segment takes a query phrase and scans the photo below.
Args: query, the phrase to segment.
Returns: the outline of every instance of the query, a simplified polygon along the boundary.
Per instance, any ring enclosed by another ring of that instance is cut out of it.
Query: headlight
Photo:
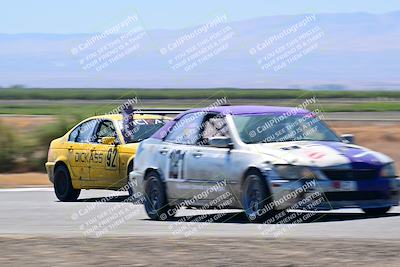
[[[394,163],[390,163],[384,166],[383,167],[380,172],[380,176],[383,177],[388,178],[392,178],[397,176],[396,173],[396,169]]]
[[[317,179],[317,175],[315,174],[311,168],[305,166],[285,165],[275,165],[275,170],[280,177],[284,179],[296,180],[303,179]]]

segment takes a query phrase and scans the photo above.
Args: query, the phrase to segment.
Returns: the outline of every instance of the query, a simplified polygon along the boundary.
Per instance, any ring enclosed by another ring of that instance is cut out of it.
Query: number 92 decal
[[[113,148],[110,148],[107,153],[106,162],[106,168],[109,169],[115,169],[117,166],[117,149]]]

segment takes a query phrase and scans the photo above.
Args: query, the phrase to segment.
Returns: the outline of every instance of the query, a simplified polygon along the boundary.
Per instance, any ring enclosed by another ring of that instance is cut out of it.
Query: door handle
[[[159,153],[163,155],[167,154],[169,150],[167,148],[163,148],[159,150]]]
[[[90,151],[92,152],[96,150],[95,148],[91,148]]]
[[[68,149],[69,152],[72,152],[73,150],[72,146],[71,148],[70,146]]]
[[[204,154],[199,151],[196,151],[192,153],[192,156],[198,158],[202,156]]]

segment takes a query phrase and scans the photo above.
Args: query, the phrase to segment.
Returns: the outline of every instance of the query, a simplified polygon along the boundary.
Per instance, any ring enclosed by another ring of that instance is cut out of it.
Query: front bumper
[[[54,183],[54,169],[55,163],[53,162],[46,162],[45,165],[46,170],[48,177],[50,181],[50,182]]]
[[[144,172],[135,171],[131,171],[129,174],[129,178],[128,178],[130,183],[133,188],[133,191],[136,192],[144,193],[143,185],[144,173]]]
[[[274,204],[277,209],[296,209],[319,210],[327,210],[345,208],[376,208],[394,206],[399,205],[400,195],[400,178],[391,178],[389,179],[379,179],[359,181],[310,180],[306,181],[300,180],[296,181],[282,180],[271,181],[271,185]]]

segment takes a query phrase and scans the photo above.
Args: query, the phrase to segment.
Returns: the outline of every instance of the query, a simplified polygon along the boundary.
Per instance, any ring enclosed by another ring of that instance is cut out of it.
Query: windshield
[[[167,122],[170,121],[167,119],[138,119],[131,121],[131,125],[124,127],[123,121],[119,121],[119,126],[124,137],[126,143],[134,143],[142,141],[150,137]]]
[[[234,121],[242,142],[249,144],[258,143],[265,143],[308,140],[313,141],[340,141],[336,134],[323,122],[319,118],[311,114],[302,115],[284,116],[281,114],[277,115],[265,114],[254,114],[250,115],[237,115],[233,116]]]

